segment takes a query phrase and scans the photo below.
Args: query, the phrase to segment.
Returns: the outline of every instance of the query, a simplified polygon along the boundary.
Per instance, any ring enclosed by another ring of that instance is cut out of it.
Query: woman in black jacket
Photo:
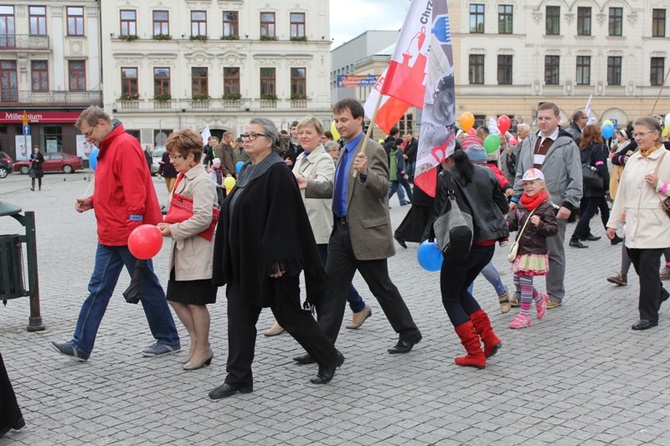
[[[602,187],[591,187],[584,185],[583,190],[583,196],[580,205],[579,220],[569,242],[570,247],[583,248],[589,247],[580,242],[585,240],[594,241],[602,237],[592,235],[589,227],[590,221],[599,209],[604,228],[608,220],[610,212],[605,197],[606,190],[609,186],[610,180],[607,166],[608,152],[603,140],[600,125],[588,125],[584,127],[579,146],[582,164],[587,164],[597,171],[602,178]]]
[[[39,180],[38,181],[38,187],[41,192],[42,181],[43,175],[43,169],[44,157],[40,151],[39,147],[35,146],[32,153],[30,157],[31,164],[30,167],[29,174],[31,178],[31,190],[34,191],[35,189],[35,179]]]
[[[504,216],[509,210],[507,199],[500,189],[497,179],[490,169],[472,163],[464,151],[459,148],[453,151],[442,163],[444,169],[438,177],[438,189],[433,208],[433,218],[426,229],[431,232],[429,239],[434,238],[432,222],[443,213],[449,210],[444,204],[449,192],[453,190],[460,208],[472,216],[473,226],[473,243],[469,253],[463,260],[453,260],[445,258],[441,267],[440,284],[443,305],[461,341],[467,352],[467,356],[454,358],[457,365],[481,368],[486,367],[486,358],[495,354],[502,343],[493,331],[488,316],[475,299],[468,291],[468,287],[492,259],[496,241],[509,236]],[[484,345],[483,352],[480,343],[480,338]]]

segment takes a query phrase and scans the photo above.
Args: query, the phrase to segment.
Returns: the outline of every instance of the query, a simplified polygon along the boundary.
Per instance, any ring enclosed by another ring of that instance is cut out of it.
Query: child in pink
[[[521,180],[524,188],[524,192],[520,200],[522,207],[518,207],[509,221],[510,225],[510,231],[520,231],[517,235],[517,241],[519,245],[517,255],[511,267],[514,274],[514,283],[521,293],[520,305],[521,309],[519,314],[510,324],[510,328],[517,329],[531,326],[530,314],[531,302],[535,302],[537,313],[537,319],[542,319],[546,312],[547,295],[538,292],[533,286],[533,277],[546,275],[548,271],[548,251],[546,238],[557,234],[556,210],[546,189],[543,173],[538,169],[532,168],[525,172]]]

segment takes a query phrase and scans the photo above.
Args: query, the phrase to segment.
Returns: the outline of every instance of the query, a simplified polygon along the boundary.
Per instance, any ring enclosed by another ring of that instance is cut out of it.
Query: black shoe
[[[661,295],[659,301],[658,310],[660,310],[661,304],[666,301],[667,301],[670,296],[670,292],[667,292],[669,291],[662,287],[661,288]]]
[[[599,236],[595,236],[591,234],[590,234],[586,237],[581,238],[578,240],[585,241],[596,241],[601,239],[601,237]]]
[[[415,344],[417,344],[421,341],[422,337],[420,333],[419,333],[415,340],[399,340],[397,344],[393,347],[387,350],[389,354],[402,354],[410,352]]]
[[[617,245],[617,244],[622,242],[624,239],[615,234],[615,236],[614,238],[610,240],[611,245]]]
[[[253,390],[253,385],[246,386],[240,387],[235,387],[227,383],[220,386],[209,392],[209,398],[214,400],[229,397],[238,393],[242,394],[251,393]]]
[[[569,245],[569,246],[577,248],[588,248],[588,246],[583,244],[578,240],[570,240]]]
[[[336,368],[339,368],[343,363],[345,359],[341,352],[337,351],[337,359],[336,363],[328,367],[322,368],[320,365],[318,374],[309,380],[313,384],[325,384],[332,380],[335,373]]]
[[[658,321],[653,321],[641,319],[639,321],[632,325],[632,329],[635,330],[646,330],[650,328],[654,327],[658,325]]]
[[[399,245],[405,249],[407,249],[407,246],[404,240],[400,239],[397,235],[394,235],[394,239],[396,240]]]
[[[308,354],[304,354],[306,355],[297,356],[293,358],[293,360],[302,365],[315,363],[316,361]]]

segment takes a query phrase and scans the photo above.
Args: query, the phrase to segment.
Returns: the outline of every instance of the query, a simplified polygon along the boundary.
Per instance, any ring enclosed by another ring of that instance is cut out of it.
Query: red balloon
[[[500,117],[499,115],[497,122],[499,131],[504,135],[509,129],[510,127],[510,118],[506,115],[501,115]]]
[[[154,257],[161,249],[163,241],[163,237],[157,226],[148,224],[143,224],[133,230],[129,236],[128,241],[128,247],[131,253],[136,259],[146,260]]]
[[[468,135],[473,136],[477,136],[476,130],[474,128],[470,128],[467,132]]]
[[[516,138],[512,137],[511,139],[510,137],[509,144],[512,145],[518,145],[518,140]]]

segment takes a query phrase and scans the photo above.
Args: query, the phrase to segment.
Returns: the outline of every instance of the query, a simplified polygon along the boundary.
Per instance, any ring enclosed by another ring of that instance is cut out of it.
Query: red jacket
[[[502,171],[496,166],[492,164],[486,163],[485,166],[489,168],[493,172],[497,179],[500,187],[503,192],[506,192],[506,190],[512,188],[512,186],[507,179]]]
[[[98,239],[100,244],[108,246],[126,246],[130,231],[142,224],[156,224],[163,220],[157,196],[143,152],[138,141],[126,132],[122,124],[118,124],[108,136],[100,143],[97,167],[95,171],[95,189],[92,197],[97,224]]]

